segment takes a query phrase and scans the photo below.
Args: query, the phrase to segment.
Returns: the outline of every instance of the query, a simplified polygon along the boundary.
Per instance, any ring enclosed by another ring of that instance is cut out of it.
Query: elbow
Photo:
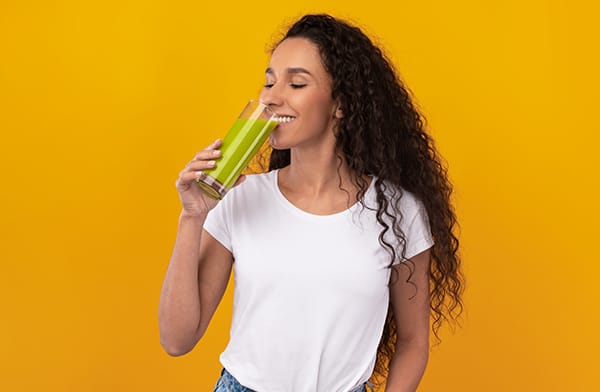
[[[175,357],[182,356],[192,351],[204,333],[205,328],[201,329],[195,326],[189,325],[183,325],[170,322],[166,319],[159,319],[159,327],[160,343],[164,351],[169,355]]]
[[[169,355],[173,357],[177,357],[182,356],[188,353],[193,349],[194,345],[184,344],[178,343],[165,338],[161,338],[161,345],[165,352]]]
[[[169,347],[163,346],[164,351],[170,356],[173,357],[177,357],[182,356],[188,353],[191,350],[183,350],[176,347]]]
[[[169,355],[175,357],[181,356],[186,354],[190,352],[196,345],[199,340],[198,336],[193,336],[190,334],[186,334],[183,336],[177,334],[173,334],[165,333],[161,330],[160,339],[160,343],[165,352]]]
[[[430,348],[428,336],[416,336],[406,337],[398,336],[396,343],[396,351],[398,352],[406,351],[410,351],[419,352],[427,360],[429,356],[429,350]]]

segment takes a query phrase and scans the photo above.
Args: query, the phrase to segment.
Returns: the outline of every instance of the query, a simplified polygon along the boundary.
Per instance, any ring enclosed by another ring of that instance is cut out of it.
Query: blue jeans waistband
[[[224,368],[222,369],[221,375],[213,391],[214,392],[257,392],[243,386]],[[374,392],[373,385],[367,381],[362,385],[348,392],[365,392],[370,391]]]

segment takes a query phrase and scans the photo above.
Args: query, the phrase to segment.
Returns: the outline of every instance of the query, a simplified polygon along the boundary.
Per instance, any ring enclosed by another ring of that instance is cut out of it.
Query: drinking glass
[[[196,182],[211,198],[222,199],[228,191],[234,184],[244,169],[266,140],[271,132],[277,125],[274,113],[264,104],[256,100],[251,100],[247,104],[222,141],[220,158],[216,160],[216,167],[203,170]]]

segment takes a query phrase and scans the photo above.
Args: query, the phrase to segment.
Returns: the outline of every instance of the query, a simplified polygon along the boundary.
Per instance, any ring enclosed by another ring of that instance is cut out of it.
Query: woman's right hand
[[[216,160],[221,156],[221,152],[218,150],[222,142],[218,139],[203,150],[198,152],[180,173],[176,183],[176,187],[179,193],[184,213],[191,215],[204,215],[214,208],[219,201],[210,197],[195,183],[203,170],[215,168]]]

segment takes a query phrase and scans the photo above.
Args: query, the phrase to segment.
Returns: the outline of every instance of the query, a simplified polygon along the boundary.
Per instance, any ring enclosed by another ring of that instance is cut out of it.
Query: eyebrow
[[[307,70],[303,68],[299,67],[290,67],[292,68],[287,68],[286,71],[289,74],[297,74],[304,73],[312,76],[310,72]],[[274,70],[270,67],[266,69],[265,73],[268,74],[275,74]]]

